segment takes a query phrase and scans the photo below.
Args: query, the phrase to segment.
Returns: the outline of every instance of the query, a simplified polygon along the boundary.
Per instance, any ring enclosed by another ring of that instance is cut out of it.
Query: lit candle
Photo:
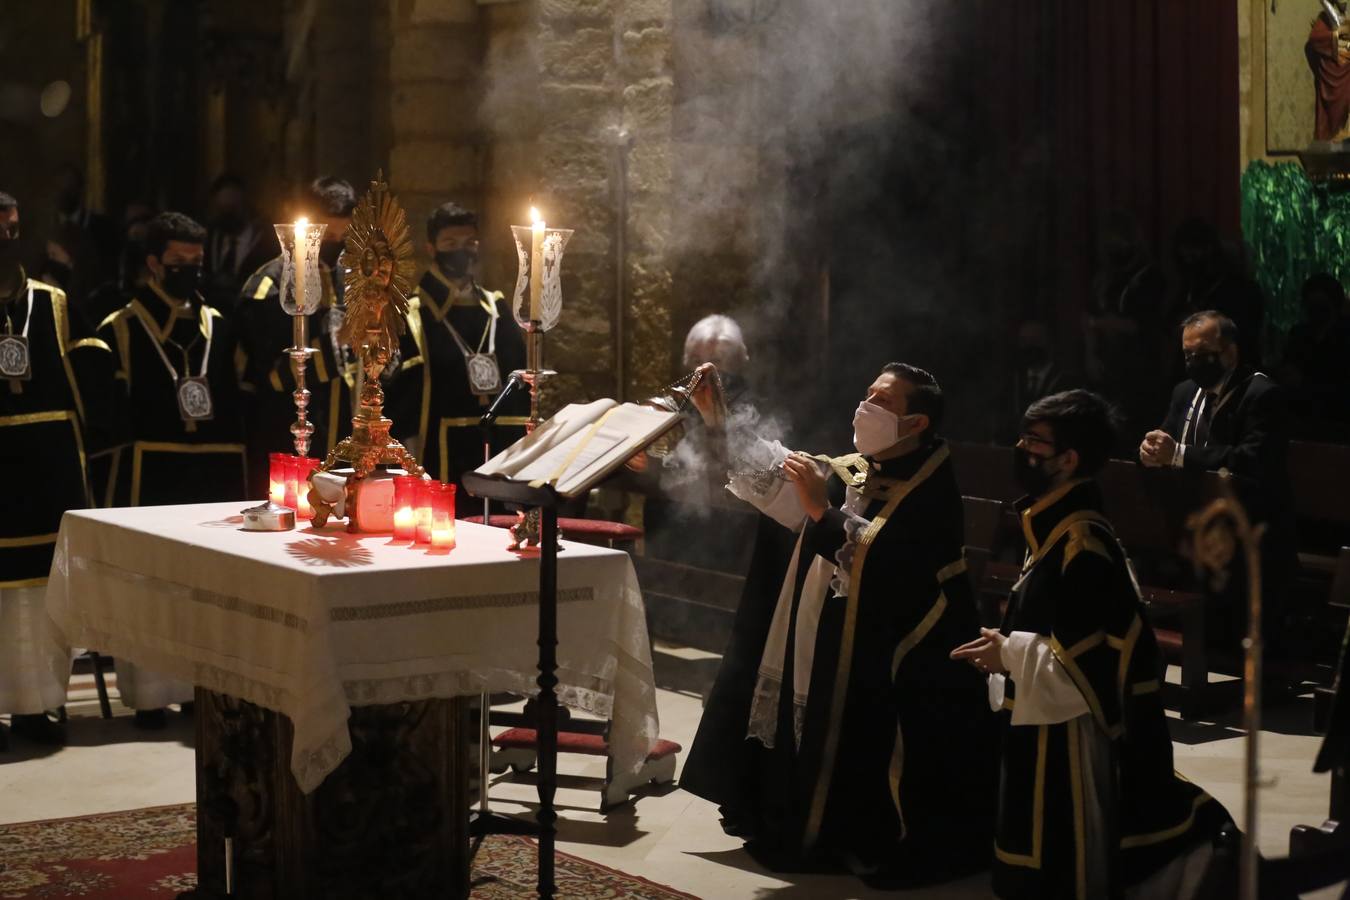
[[[298,518],[308,520],[313,518],[313,510],[309,502],[308,496],[310,488],[310,475],[318,467],[320,460],[313,458],[304,457],[296,459],[297,485],[296,483],[297,501],[296,512]]]
[[[417,496],[415,513],[416,529],[416,542],[421,543],[429,543],[431,539],[433,512],[432,513],[433,493],[433,486],[436,482],[425,480],[417,486]]]
[[[450,549],[455,546],[454,500],[456,488],[451,484],[435,484],[433,488],[432,501],[432,519],[431,542],[433,548]]]
[[[399,540],[415,541],[416,537],[416,525],[417,489],[422,479],[416,476],[396,476],[394,480],[394,539]]]
[[[269,453],[269,502],[280,505],[284,504],[285,496],[286,468],[288,455],[283,453]]]
[[[307,252],[307,242],[306,235],[308,224],[307,218],[301,216],[294,225],[295,230],[294,245],[292,256],[294,275],[295,305],[297,309],[303,311],[305,307],[305,275]]]
[[[455,533],[453,525],[442,513],[436,513],[436,519],[433,523],[431,534],[431,544],[433,548],[453,549],[455,545]]]
[[[298,508],[298,457],[291,455],[286,457],[285,466],[285,476],[283,500],[283,505],[294,510]]]
[[[534,322],[542,321],[541,305],[543,282],[543,246],[545,234],[545,223],[537,210],[531,206],[530,214],[532,225],[532,239],[530,269],[530,320]]]

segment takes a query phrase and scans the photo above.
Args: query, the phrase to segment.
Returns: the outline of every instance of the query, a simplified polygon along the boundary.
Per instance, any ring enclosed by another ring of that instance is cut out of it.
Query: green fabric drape
[[[1294,163],[1271,164],[1257,160],[1250,164],[1241,178],[1241,221],[1244,238],[1251,251],[1254,275],[1269,300],[1265,315],[1268,328],[1282,338],[1301,317],[1300,292],[1303,283],[1312,273],[1329,272],[1344,284],[1350,279],[1350,193],[1311,183],[1301,166]]]

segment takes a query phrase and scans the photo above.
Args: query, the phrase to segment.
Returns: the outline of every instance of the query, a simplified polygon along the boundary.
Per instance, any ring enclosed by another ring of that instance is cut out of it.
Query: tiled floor
[[[597,778],[604,773],[602,759],[564,756],[560,762],[560,849],[714,900],[815,900],[893,896],[867,890],[848,876],[774,876],[757,867],[734,840],[721,833],[713,806],[673,788],[639,797],[631,807],[600,816]],[[194,791],[191,720],[174,714],[166,731],[151,735],[135,730],[127,718],[104,722],[86,700],[68,726],[70,744],[59,751],[45,751],[15,740],[9,753],[0,756],[0,822],[23,821],[190,801]],[[1276,784],[1262,792],[1259,839],[1264,853],[1277,856],[1287,853],[1289,827],[1299,823],[1321,823],[1326,811],[1328,780],[1309,771],[1320,739],[1307,735],[1310,701],[1304,700],[1272,712],[1260,739],[1264,770]],[[1241,813],[1242,736],[1232,717],[1216,723],[1173,723],[1177,764],[1183,773],[1206,788],[1236,814]],[[682,648],[658,646],[656,653],[662,735],[689,746],[701,712],[700,695],[715,673],[716,657]],[[528,812],[535,795],[531,777],[507,775],[495,779],[491,794],[497,812]],[[903,895],[915,898],[987,898],[987,880],[976,879]],[[1318,899],[1340,896],[1333,890],[1321,892]]]

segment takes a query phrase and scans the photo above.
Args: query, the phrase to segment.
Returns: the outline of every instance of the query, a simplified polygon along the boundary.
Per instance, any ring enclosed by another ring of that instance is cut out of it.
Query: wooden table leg
[[[240,699],[196,689],[198,846],[198,889],[191,896],[199,900],[225,897],[226,838],[231,839],[235,897],[244,900],[349,900],[377,896],[425,900],[468,897],[468,774],[469,698],[440,699],[353,708],[349,724],[354,750],[310,795],[301,794],[289,769],[293,727],[286,717]]]

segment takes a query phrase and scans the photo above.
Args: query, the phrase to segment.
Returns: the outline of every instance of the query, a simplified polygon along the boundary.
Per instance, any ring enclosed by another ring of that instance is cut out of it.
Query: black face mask
[[[319,256],[321,262],[326,266],[331,269],[337,266],[344,247],[344,242],[338,241],[321,241]]]
[[[436,264],[447,277],[453,279],[461,279],[468,276],[472,267],[478,261],[478,253],[467,249],[461,248],[450,251],[438,251],[435,255]]]
[[[201,265],[176,265],[166,267],[160,283],[164,291],[171,296],[181,300],[191,300],[196,294],[201,282],[202,270]]]
[[[1045,464],[1054,457],[1042,457],[1034,455],[1022,447],[1015,447],[1013,456],[1014,470],[1014,477],[1018,484],[1032,497],[1039,497],[1049,490],[1054,475],[1046,469]]]
[[[1187,377],[1194,381],[1200,388],[1211,389],[1217,386],[1224,376],[1225,368],[1218,353],[1206,353],[1186,354],[1185,369]]]

